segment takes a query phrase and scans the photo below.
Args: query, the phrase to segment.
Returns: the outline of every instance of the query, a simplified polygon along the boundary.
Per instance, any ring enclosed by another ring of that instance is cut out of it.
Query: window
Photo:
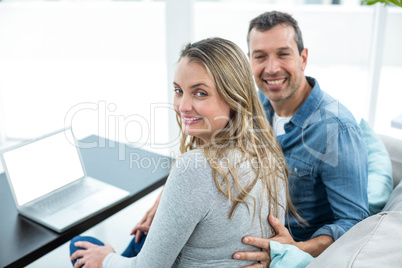
[[[142,3],[138,2],[45,2],[9,2],[0,4],[0,82],[2,122],[0,127],[9,141],[33,138],[61,128],[71,123],[76,135],[82,137],[91,134],[98,134],[113,139],[131,142],[149,142],[150,134],[141,137],[134,129],[151,126],[156,117],[158,124],[154,139],[164,139],[163,129],[167,129],[166,113],[160,112],[155,118],[151,118],[151,104],[167,102],[166,56],[165,45],[165,4],[161,2]]]

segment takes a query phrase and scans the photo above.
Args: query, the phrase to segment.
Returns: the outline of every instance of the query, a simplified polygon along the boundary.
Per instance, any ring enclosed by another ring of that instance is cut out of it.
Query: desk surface
[[[86,144],[98,144],[95,148],[80,149],[88,175],[126,190],[130,192],[130,197],[97,215],[62,233],[57,233],[18,214],[4,173],[0,175],[0,267],[22,267],[27,265],[78,235],[156,189],[164,184],[167,178],[173,159],[169,157],[153,153],[145,150],[132,148],[94,135],[82,140]]]

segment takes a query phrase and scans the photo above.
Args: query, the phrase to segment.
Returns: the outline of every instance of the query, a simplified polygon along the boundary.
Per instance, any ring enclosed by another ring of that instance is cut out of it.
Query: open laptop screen
[[[50,136],[10,150],[3,153],[3,158],[6,171],[18,205],[21,206],[35,199],[55,190],[84,176],[84,172],[78,151],[73,141],[71,129],[66,129]]]

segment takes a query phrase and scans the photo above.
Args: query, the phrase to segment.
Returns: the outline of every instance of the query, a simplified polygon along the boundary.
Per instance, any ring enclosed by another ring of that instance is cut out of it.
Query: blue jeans
[[[128,258],[137,256],[137,255],[140,251],[145,241],[146,237],[146,236],[143,232],[140,240],[137,244],[135,241],[135,235],[128,246],[125,250],[121,255],[124,257],[128,257]],[[85,248],[77,247],[73,243],[80,241],[84,241],[89,242],[93,244],[102,246],[105,244],[104,243],[95,238],[88,236],[76,236],[71,240],[70,245],[70,257],[75,251],[84,249]],[[78,259],[76,259],[72,261],[73,267],[77,260]]]

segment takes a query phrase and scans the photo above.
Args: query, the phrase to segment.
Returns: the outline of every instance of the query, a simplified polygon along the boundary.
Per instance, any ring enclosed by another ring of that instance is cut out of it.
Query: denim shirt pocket
[[[287,157],[287,163],[289,171],[289,190],[292,203],[296,204],[305,202],[312,199],[313,197],[314,182],[313,177],[313,165],[299,159],[292,157]]]

